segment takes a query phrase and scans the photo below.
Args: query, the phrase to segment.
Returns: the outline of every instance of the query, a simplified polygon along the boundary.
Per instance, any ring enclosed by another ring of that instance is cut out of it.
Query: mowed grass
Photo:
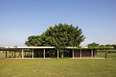
[[[0,57],[5,57],[5,52],[1,53],[0,51]]]
[[[0,77],[116,77],[116,58],[104,59],[72,59],[67,58],[63,59],[57,59],[59,60],[55,59],[0,59]]]

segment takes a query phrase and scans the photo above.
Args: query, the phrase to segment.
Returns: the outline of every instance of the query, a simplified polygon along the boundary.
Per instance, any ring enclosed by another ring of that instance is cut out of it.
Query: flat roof
[[[20,48],[25,49],[27,48],[28,49],[45,49],[43,48],[48,49],[52,49],[56,47],[54,46],[7,46],[3,48],[17,48],[22,49]],[[75,47],[69,46],[64,48],[71,49],[77,49],[79,47]],[[84,48],[89,48],[87,47],[81,47]]]
[[[10,47],[3,47],[6,48],[13,48],[26,49],[45,49],[43,48],[48,49],[52,49],[56,47],[52,46],[27,46],[29,47],[23,46],[13,46],[15,47],[12,46]]]
[[[1,49],[8,48],[12,48],[25,49],[54,49],[56,47],[54,46],[4,46],[6,47],[2,47]],[[88,47],[90,48],[86,47],[76,47],[68,46],[63,48],[70,49],[100,49],[100,47]],[[112,47],[104,47],[107,48],[114,48]]]

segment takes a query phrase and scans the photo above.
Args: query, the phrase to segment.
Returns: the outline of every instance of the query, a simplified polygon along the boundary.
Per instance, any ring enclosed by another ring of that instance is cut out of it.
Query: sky
[[[50,27],[48,26],[53,26],[56,24],[62,23],[63,24],[65,23],[71,25],[71,24],[76,27],[77,26],[81,29],[82,29],[83,34],[86,38],[81,44],[81,46],[87,46],[87,44],[95,42],[101,44],[99,45],[112,44],[116,44],[116,0],[0,0],[0,47],[3,46],[25,46],[25,41],[27,41],[29,36],[36,35],[40,35]]]

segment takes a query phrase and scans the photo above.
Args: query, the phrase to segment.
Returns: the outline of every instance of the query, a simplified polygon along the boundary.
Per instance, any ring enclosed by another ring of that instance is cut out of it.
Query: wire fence
[[[106,58],[115,58],[116,60],[116,50],[105,50],[107,51],[103,50],[98,50],[97,53],[97,57]]]
[[[0,58],[5,58],[5,52],[4,51],[0,51]]]

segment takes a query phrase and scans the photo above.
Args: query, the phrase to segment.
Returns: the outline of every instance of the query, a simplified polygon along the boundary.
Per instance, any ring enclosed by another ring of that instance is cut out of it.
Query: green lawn
[[[3,52],[1,53],[0,51],[0,57],[5,57],[5,52]]]
[[[57,59],[59,60],[52,58],[54,59],[0,59],[0,77],[116,77],[116,56],[115,58],[103,59],[71,59],[67,58],[63,59]]]
[[[107,53],[107,56],[110,60],[110,58],[114,59],[112,58],[116,58],[116,53]],[[102,53],[97,53],[97,57],[100,57],[105,58],[105,52],[100,52]]]

